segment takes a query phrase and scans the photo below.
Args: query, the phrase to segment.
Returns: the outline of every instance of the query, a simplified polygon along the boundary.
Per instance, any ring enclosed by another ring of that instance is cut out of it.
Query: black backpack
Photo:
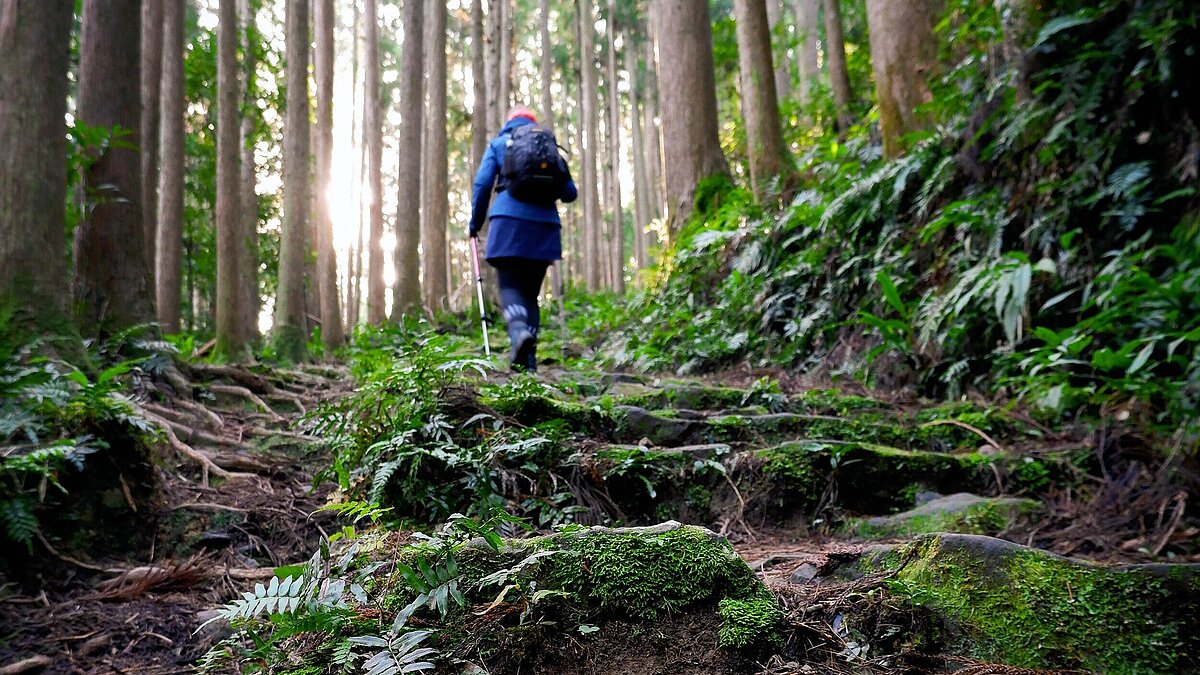
[[[549,130],[533,124],[516,127],[508,140],[502,169],[500,186],[520,201],[545,206],[553,205],[560,197],[564,186],[569,179],[568,168],[560,153],[554,134]]]

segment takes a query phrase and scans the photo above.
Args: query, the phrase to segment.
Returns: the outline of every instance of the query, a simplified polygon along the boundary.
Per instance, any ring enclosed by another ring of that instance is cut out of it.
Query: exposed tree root
[[[967,430],[973,433],[997,450],[1003,452],[1004,449],[1002,445],[988,434],[974,426],[958,420],[948,420],[936,420],[925,423],[921,425],[922,428],[949,425],[956,426]]]
[[[280,415],[273,409],[260,397],[248,389],[244,387],[232,385],[210,384],[208,388],[210,392],[242,397],[253,404],[272,417],[273,421],[278,422],[286,422],[285,418]]]
[[[210,474],[226,479],[241,478],[252,478],[253,474],[242,474],[229,472],[214,463],[209,456],[193,448],[179,439],[172,427],[172,423],[166,419],[140,406],[139,412],[144,418],[158,426],[163,432],[169,444],[178,454],[199,464],[202,471],[202,483],[206,488],[209,484]]]
[[[225,365],[218,365],[201,364],[191,366],[193,373],[199,376],[203,380],[208,381],[223,378],[242,386],[252,391],[263,394],[270,393],[272,386],[268,379],[260,375],[238,367]]]
[[[285,400],[291,402],[297,409],[301,415],[307,415],[308,411],[301,399],[299,395],[279,389],[276,389],[268,395],[268,398]]]
[[[181,399],[172,402],[176,405],[192,413],[196,416],[206,418],[214,428],[221,428],[225,426],[224,420],[217,414],[205,406],[195,402]]]

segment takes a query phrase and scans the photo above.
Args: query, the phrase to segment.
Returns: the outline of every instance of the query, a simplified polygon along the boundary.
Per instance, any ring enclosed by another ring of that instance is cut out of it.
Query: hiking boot
[[[536,371],[535,353],[536,347],[536,335],[526,327],[519,327],[514,333],[510,358],[510,364],[513,370],[525,370]]]

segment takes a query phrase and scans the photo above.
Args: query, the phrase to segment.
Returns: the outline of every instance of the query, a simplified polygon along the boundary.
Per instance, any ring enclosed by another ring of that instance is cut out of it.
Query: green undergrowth
[[[866,519],[855,519],[847,523],[845,530],[852,535],[865,539],[875,539],[901,537],[943,532],[950,533],[996,535],[1037,511],[1041,505],[1034,500],[1005,498],[991,498],[974,500],[963,508],[941,509],[918,508],[895,516]]]
[[[1022,399],[1047,421],[1120,412],[1154,439],[1183,428],[1186,447],[1194,448],[1200,435],[1193,412],[1200,398],[1200,197],[1194,180],[1200,113],[1187,76],[1197,67],[1198,14],[1191,0],[1157,2],[1057,0],[1039,5],[1020,68],[996,62],[997,42],[1006,34],[992,5],[962,1],[948,3],[938,39],[951,64],[935,76],[928,116],[938,122],[934,130],[913,138],[906,156],[884,160],[868,126],[856,127],[843,139],[817,128],[801,140],[794,160],[802,173],[798,190],[758,203],[748,191],[719,177],[700,185],[694,218],[680,227],[662,265],[625,305],[580,302],[570,323],[603,362],[645,371],[695,373],[746,364],[853,377],[884,387],[909,387],[929,396],[953,399],[973,389]]]
[[[657,619],[699,613],[719,613],[720,627],[710,640],[732,650],[779,643],[782,614],[777,602],[725,540],[705,530],[669,522],[652,528],[617,530],[574,527],[531,539],[501,539],[493,528],[495,521],[483,523],[460,518],[417,544],[401,544],[396,537],[375,529],[319,553],[308,565],[278,570],[282,578],[227,606],[221,615],[232,620],[237,633],[214,649],[206,660],[209,668],[284,662],[323,673],[372,657],[402,661],[406,653],[395,646],[406,638],[422,645],[420,658],[444,667],[504,661],[507,656],[493,648],[502,643],[520,651],[552,648],[543,643],[547,632],[574,633],[584,644],[611,638],[596,627],[617,619],[652,629]]]
[[[914,604],[934,609],[947,623],[948,649],[994,662],[1033,668],[1076,668],[1112,674],[1186,672],[1196,668],[1196,611],[1200,590],[1193,571],[1181,566],[1171,570],[1142,567],[1108,569],[1070,561],[1040,552],[993,540],[929,536],[900,549],[874,563],[894,572],[888,591]]]

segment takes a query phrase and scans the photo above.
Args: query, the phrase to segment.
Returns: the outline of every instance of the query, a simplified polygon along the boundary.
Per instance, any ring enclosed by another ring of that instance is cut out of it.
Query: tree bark
[[[742,108],[745,121],[752,189],[760,199],[764,197],[769,180],[779,175],[785,164],[785,154],[777,99],[774,87],[774,72],[771,56],[770,36],[764,0],[735,0],[736,27],[741,78]]]
[[[488,79],[485,55],[484,30],[484,19],[482,0],[472,0],[471,13],[473,105],[472,109],[471,146],[472,177],[477,172],[479,163],[486,151],[490,129],[488,121]]]
[[[812,86],[819,80],[818,49],[819,27],[819,0],[794,0],[793,7],[798,35],[797,62],[799,73],[799,99],[805,103],[810,102]]]
[[[172,334],[181,332],[182,248],[184,204],[185,138],[185,93],[184,65],[186,0],[164,0],[162,69],[160,150],[161,166],[159,181],[158,223],[155,268],[156,301],[158,320],[164,331]]]
[[[671,226],[677,230],[690,214],[699,182],[710,176],[727,173],[728,168],[719,144],[711,20],[707,4],[688,0],[661,0],[657,6],[656,26],[661,80],[671,85],[660,88],[665,166],[665,191]]]
[[[386,289],[384,281],[384,258],[382,246],[383,226],[382,197],[382,115],[380,72],[380,53],[378,31],[378,0],[366,0],[364,16],[365,28],[365,80],[364,127],[368,160],[369,221],[367,246],[368,250],[367,273],[367,320],[369,325],[380,326],[386,318]]]
[[[314,65],[317,93],[315,187],[316,191],[317,273],[320,292],[321,335],[325,346],[330,352],[344,343],[339,294],[337,286],[337,260],[334,248],[332,214],[329,201],[329,192],[332,175],[335,48],[334,37],[336,21],[334,0],[314,0],[316,43]]]
[[[502,126],[506,120],[507,113],[512,104],[513,34],[512,15],[513,9],[511,0],[492,0],[498,3],[500,14],[499,23],[501,28],[499,37],[500,57],[498,68],[498,101],[497,116],[498,126]]]
[[[73,286],[77,321],[84,334],[100,337],[137,325],[155,321],[141,216],[141,168],[138,136],[141,127],[140,74],[141,1],[137,0],[84,0],[82,25],[78,119],[88,126],[113,129],[115,142],[88,166],[84,184],[91,212],[76,229],[74,245],[75,274]]]
[[[620,160],[621,152],[620,133],[621,127],[619,73],[617,66],[618,58],[616,38],[616,0],[609,0],[606,27],[608,46],[608,57],[607,66],[609,86],[609,95],[608,126],[609,130],[608,143],[611,167],[610,199],[613,212],[612,231],[612,290],[619,294],[624,292],[624,265],[625,261],[624,238],[624,214],[620,176]]]
[[[507,0],[488,0],[488,8],[486,16],[487,27],[486,44],[486,66],[487,76],[485,82],[487,97],[487,126],[489,133],[503,124],[504,110],[501,110],[501,66],[502,35],[503,30],[501,4]]]
[[[642,79],[636,55],[630,71],[632,81],[631,92],[631,108],[632,162],[634,173],[634,212],[633,245],[637,268],[644,269],[647,265],[647,254],[644,232],[649,221],[649,183],[647,178],[646,155],[643,128],[643,112],[641,104],[642,90]],[[627,44],[632,45],[632,35],[626,34]]]
[[[28,0],[21,2],[5,2],[0,11],[0,149],[0,246],[0,314],[7,318],[0,326],[0,344],[14,347],[36,336],[60,336],[63,341],[62,356],[81,357],[83,350],[69,314],[64,209],[67,181],[65,122],[73,3],[65,0]]]
[[[926,80],[935,64],[937,47],[932,36],[933,15],[930,0],[867,0],[867,16],[877,101],[880,109],[880,124],[885,157],[901,156],[905,149],[904,135],[925,127],[927,120],[916,109],[933,98]]]
[[[651,30],[647,40],[645,54],[647,65],[645,130],[647,175],[650,186],[650,218],[658,218],[665,215],[664,196],[664,177],[661,127],[659,122],[660,96],[658,85],[658,62],[656,54],[654,31]],[[651,17],[655,16],[652,8]]]
[[[254,11],[250,0],[240,0],[238,9],[243,41],[243,103],[239,139],[241,154],[239,188],[239,213],[240,243],[237,249],[238,256],[240,328],[247,344],[255,343],[261,338],[259,326],[260,302],[258,269],[259,263],[258,232],[259,202],[256,190],[257,178],[254,145],[258,112],[257,100],[255,42]]]
[[[824,4],[826,29],[826,56],[831,84],[837,112],[838,132],[844,135],[854,123],[851,113],[852,92],[849,78],[842,23],[840,0],[823,0]]]
[[[145,253],[153,285],[155,252],[157,233],[157,210],[160,128],[160,107],[162,72],[163,26],[163,0],[142,0],[141,87],[142,119],[141,133],[142,191],[142,207]]]
[[[242,248],[240,220],[240,139],[237,56],[238,30],[235,0],[219,0],[217,33],[217,141],[216,198],[217,275],[216,284],[216,356],[238,362],[248,356],[239,322],[243,317],[239,308],[241,276],[238,269],[240,256],[237,249]]]
[[[447,16],[444,3],[435,3],[432,7],[432,16],[428,17],[425,50],[428,77],[428,106],[425,120],[429,154],[425,163],[426,171],[424,184],[420,188],[424,190],[423,202],[428,210],[421,222],[420,240],[423,253],[421,287],[424,307],[427,314],[448,310],[447,235],[449,178],[447,122]],[[413,166],[414,175],[419,172],[420,167]]]
[[[778,101],[782,104],[790,94],[791,76],[786,53],[786,49],[778,52],[773,49],[773,56],[775,68],[775,84]],[[780,45],[780,22],[785,20],[784,0],[767,0],[767,8],[769,27],[773,47]]]
[[[424,257],[420,255],[423,222],[427,215],[421,190],[423,159],[431,156],[425,154],[424,99],[426,32],[436,4],[405,0],[402,17],[404,39],[400,90],[402,121],[400,127],[400,147],[405,149],[400,153],[398,175],[398,206],[396,222],[395,276],[394,297],[391,313],[392,321],[399,321],[402,316],[419,310],[422,300],[422,283],[420,277],[422,262],[428,258],[428,249]],[[432,10],[429,17],[424,16],[426,8]]]
[[[597,99],[597,65],[594,50],[594,21],[591,0],[576,0],[578,11],[578,27],[580,35],[581,70],[581,105],[584,131],[583,162],[583,179],[580,187],[584,203],[584,226],[583,266],[587,291],[594,292],[600,290],[602,283],[602,252],[597,158],[598,120],[596,105]]]
[[[306,239],[309,231],[308,216],[311,205],[309,175],[310,145],[308,80],[309,30],[308,0],[287,0],[285,38],[287,94],[283,153],[284,175],[284,210],[280,238],[279,278],[274,316],[273,341],[277,356],[284,361],[298,362],[306,359],[306,344],[304,306],[304,274]]]
[[[541,80],[540,87],[541,103],[540,118],[543,126],[553,129],[555,125],[555,117],[552,104],[553,58],[553,45],[550,29],[550,7],[549,0],[540,0],[540,33],[541,47],[540,70]]]

